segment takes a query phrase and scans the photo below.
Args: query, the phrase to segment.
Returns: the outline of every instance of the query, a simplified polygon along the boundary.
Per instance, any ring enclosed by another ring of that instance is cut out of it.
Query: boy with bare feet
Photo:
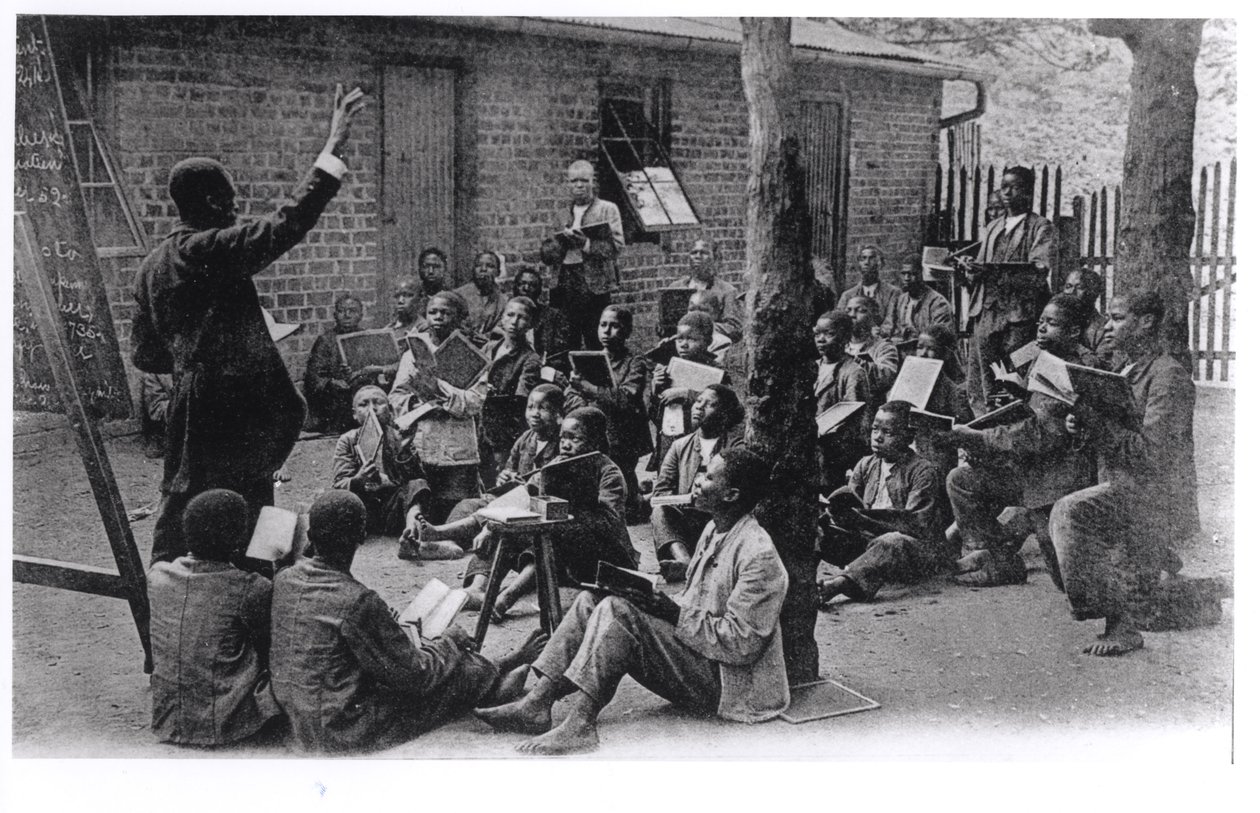
[[[820,538],[820,554],[825,561],[845,567],[837,577],[818,581],[820,603],[826,603],[840,594],[857,601],[871,601],[885,582],[914,582],[948,569],[958,552],[950,549],[943,531],[948,523],[943,475],[935,465],[915,452],[910,445],[915,436],[910,426],[910,403],[892,400],[877,410],[869,437],[873,454],[862,459],[854,469],[847,489],[863,507],[850,510],[829,509],[836,528]]]
[[[1158,293],[1146,292],[1112,298],[1106,331],[1116,350],[1133,363],[1123,371],[1131,386],[1141,426],[1139,431],[1081,405],[1065,418],[1066,431],[1098,456],[1098,484],[1064,496],[1052,508],[1049,530],[1073,615],[1079,620],[1103,617],[1106,630],[1083,652],[1103,656],[1121,655],[1144,646],[1133,616],[1154,590],[1161,569],[1175,568],[1171,546],[1198,531],[1193,434],[1195,389],[1189,373],[1172,357],[1161,338],[1165,307]]]
[[[303,558],[276,576],[272,602],[271,662],[275,697],[290,719],[297,742],[305,750],[334,753],[381,748],[404,742],[485,702],[501,702],[519,694],[526,674],[525,665],[537,656],[546,637],[537,632],[516,651],[497,663],[476,654],[471,636],[456,625],[414,647],[381,597],[349,574],[356,550],[366,537],[366,512],[361,500],[349,491],[333,490],[318,496],[310,511],[311,558]]]
[[[538,735],[518,746],[519,751],[535,754],[562,754],[593,750],[600,743],[595,722],[600,711],[612,699],[622,678],[628,675],[667,700],[696,711],[742,722],[758,722],[772,718],[788,706],[789,694],[778,617],[787,589],[787,575],[770,538],[750,513],[763,492],[769,463],[749,450],[736,449],[715,457],[693,487],[693,503],[714,517],[698,544],[685,587],[677,602],[659,593],[630,592],[601,598],[590,592],[581,593],[532,668],[539,678],[525,697],[507,704],[474,710],[475,715],[496,729]],[[563,696],[577,692],[573,709],[559,725],[552,728],[552,705]]]

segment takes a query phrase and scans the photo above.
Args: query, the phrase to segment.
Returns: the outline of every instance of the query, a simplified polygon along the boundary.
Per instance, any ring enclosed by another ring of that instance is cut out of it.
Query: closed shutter
[[[806,191],[812,224],[811,248],[814,257],[828,262],[842,281],[844,272],[847,190],[847,124],[843,105],[835,101],[804,100],[801,106],[800,128],[803,164],[806,175]]]

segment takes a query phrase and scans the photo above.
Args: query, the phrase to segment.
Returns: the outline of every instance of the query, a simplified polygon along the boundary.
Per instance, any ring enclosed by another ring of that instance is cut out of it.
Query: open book
[[[1029,392],[1038,392],[1072,406],[1082,402],[1100,413],[1119,421],[1129,429],[1140,430],[1141,426],[1129,381],[1124,375],[1070,363],[1043,351],[1028,373]]]
[[[538,521],[542,515],[529,509],[530,490],[527,485],[520,484],[495,499],[484,507],[476,511],[475,515],[484,519],[496,522],[507,523]]]
[[[288,557],[299,542],[298,538],[302,531],[300,518],[297,513],[272,506],[263,506],[245,554],[249,558],[272,562],[280,561]]]
[[[1012,352],[1009,356],[1010,367],[1002,361],[993,362],[990,366],[996,381],[1009,383],[1023,390],[1028,389],[1028,381],[1026,377],[1020,374],[1020,370],[1035,362],[1042,352],[1035,341],[1028,343]]]
[[[667,369],[671,387],[682,388],[699,391],[712,384],[722,383],[726,375],[725,371],[720,368],[694,362],[676,356],[669,361]]]
[[[918,410],[925,410],[933,394],[944,365],[942,360],[912,356],[908,356],[904,361],[896,379],[887,396],[887,401],[905,400]]]
[[[854,401],[841,401],[816,416],[817,433],[820,437],[836,431],[843,426],[859,419],[866,402]]]
[[[606,241],[612,239],[612,233],[610,221],[587,225],[583,225],[578,229],[584,236],[593,241],[599,240]],[[565,249],[579,248],[581,244],[571,239],[565,231],[556,231],[553,236]]]
[[[655,495],[651,496],[649,502],[652,507],[665,506],[690,506],[692,503],[692,497],[689,491],[687,494],[671,494]]]
[[[615,594],[622,593],[645,593],[650,594],[656,592],[657,577],[651,574],[616,566],[602,560],[598,562],[595,580],[593,583],[582,583],[581,586],[587,589]]]
[[[461,589],[453,589],[437,579],[431,579],[419,592],[409,605],[399,616],[399,623],[412,639],[414,644],[418,644],[420,638],[432,639],[442,634],[449,626],[468,601],[468,593]]]

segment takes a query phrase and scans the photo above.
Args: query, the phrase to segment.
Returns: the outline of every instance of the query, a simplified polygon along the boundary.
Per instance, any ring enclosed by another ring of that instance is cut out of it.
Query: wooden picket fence
[[[1233,288],[1237,280],[1234,235],[1236,188],[1236,159],[1231,159],[1225,168],[1221,162],[1200,169],[1195,188],[1196,231],[1189,262],[1199,293],[1189,306],[1190,346],[1196,380],[1233,384],[1230,367],[1237,358],[1231,340],[1234,325]],[[1072,197],[1068,213],[1063,210],[1063,174],[1061,168],[1035,168],[1034,211],[1055,221],[1059,231],[1058,279],[1053,281],[1056,289],[1069,269],[1086,266],[1100,274],[1106,283],[1100,308],[1112,294],[1114,283],[1115,241],[1119,222],[1122,190],[1119,185]],[[1000,179],[1000,169],[990,165],[986,170],[955,167],[953,171],[937,166],[935,208],[927,229],[929,244],[956,247],[978,240],[981,227],[986,221],[985,204]]]

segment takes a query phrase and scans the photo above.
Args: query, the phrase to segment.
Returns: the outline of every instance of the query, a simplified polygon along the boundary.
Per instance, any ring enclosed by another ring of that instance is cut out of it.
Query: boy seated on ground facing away
[[[309,534],[312,555],[281,571],[276,578],[272,606],[272,667],[274,694],[289,718],[299,747],[312,752],[337,753],[383,748],[408,740],[481,704],[519,695],[527,671],[521,668],[537,655],[545,637],[537,631],[515,652],[495,663],[475,652],[471,635],[455,625],[436,637],[425,637],[415,648],[382,598],[350,574],[355,552],[365,539],[366,513],[362,502],[351,492],[333,490],[320,495],[311,506]]]
[[[675,385],[669,374],[667,365],[657,363],[653,371],[649,411],[657,432],[657,440],[649,470],[657,470],[671,444],[678,438],[695,430],[690,421],[691,407],[700,392]],[[679,358],[712,367],[722,368],[714,353],[707,350],[713,341],[714,327],[712,318],[704,311],[689,311],[678,322],[675,335],[662,341],[658,347],[672,342],[675,355]],[[670,432],[663,424],[665,410],[672,405],[680,405],[685,423],[681,432]],[[724,375],[722,383],[728,383],[729,379]]]
[[[675,441],[666,454],[655,482],[653,496],[690,495],[696,478],[706,470],[714,456],[743,445],[742,424],[745,412],[735,392],[725,385],[715,384],[704,389],[693,404],[691,418],[696,431]],[[708,514],[690,505],[660,505],[652,508],[651,519],[653,539],[662,576],[669,582],[683,582],[695,545],[709,520]]]
[[[831,311],[819,317],[813,328],[814,345],[820,356],[814,390],[818,415],[839,403],[849,401],[858,401],[867,403],[861,416],[856,416],[834,431],[818,437],[818,453],[822,493],[829,493],[845,484],[848,471],[866,454],[870,423],[874,413],[874,405],[870,403],[870,392],[867,374],[857,360],[845,353],[844,349],[852,334],[853,320],[841,311]]]
[[[787,575],[770,538],[751,514],[766,485],[769,462],[742,448],[713,457],[708,470],[697,478],[692,491],[695,505],[713,517],[699,541],[685,586],[676,601],[662,594],[628,591],[618,596],[581,592],[532,668],[538,678],[525,697],[504,705],[475,710],[476,716],[498,730],[539,735],[519,745],[518,750],[539,755],[589,751],[599,745],[596,723],[600,710],[611,701],[623,677],[629,675],[656,694],[689,710],[745,723],[769,720],[788,706],[789,694],[778,616],[787,592]],[[552,705],[575,690],[578,694],[568,717],[552,728]]]
[[[820,536],[820,555],[824,561],[845,567],[837,577],[819,581],[819,598],[824,604],[840,594],[859,601],[871,601],[886,582],[912,583],[950,569],[959,552],[951,550],[944,533],[948,521],[943,476],[935,465],[911,449],[910,403],[894,400],[878,408],[871,431],[871,455],[862,459],[854,469],[847,488],[848,504],[839,492],[832,495],[829,515],[833,525]],[[862,506],[856,506],[853,497],[859,498]]]
[[[972,586],[990,586],[1025,583],[1026,568],[1019,551],[1030,529],[1025,521],[1005,526],[998,519],[1007,507],[1025,507],[1053,581],[1060,583],[1048,526],[1049,511],[1058,498],[1093,484],[1093,463],[1072,440],[1063,425],[1071,406],[1037,391],[1027,400],[1032,415],[1016,423],[979,430],[957,424],[949,435],[967,454],[969,462],[950,471],[945,485],[967,555],[958,562],[959,582]],[[1085,319],[1078,299],[1057,294],[1044,308],[1039,319],[1035,341],[1040,349],[1071,363],[1097,367],[1098,359],[1079,342]]]
[[[639,485],[636,475],[636,466],[641,456],[651,449],[651,437],[644,401],[644,394],[648,377],[648,360],[630,350],[627,343],[634,329],[633,311],[621,306],[610,306],[601,312],[596,330],[598,341],[608,357],[613,377],[613,386],[597,386],[574,373],[565,390],[565,411],[570,412],[584,406],[597,408],[606,416],[609,447],[608,454],[621,471],[626,487],[625,505],[627,517],[632,523],[646,519],[646,513],[642,510]]]
[[[531,391],[526,404],[525,416],[528,429],[517,438],[503,469],[497,476],[496,487],[526,483],[525,477],[555,459],[560,452],[559,435],[563,412],[563,392],[553,384],[540,384]],[[463,586],[470,597],[465,609],[478,610],[484,598],[490,563],[489,558],[474,556],[469,559],[463,578]],[[464,500],[457,504],[447,519],[447,524],[460,528],[466,527],[465,521],[495,498],[487,494]],[[419,539],[422,524],[417,515],[415,523],[408,526],[407,536]],[[444,544],[426,540],[422,545]],[[465,538],[464,542],[471,543],[474,538]]]
[[[357,495],[366,506],[368,533],[400,535],[406,524],[406,514],[421,512],[429,497],[429,487],[424,478],[424,468],[412,449],[412,433],[401,433],[395,425],[393,412],[384,390],[374,384],[357,389],[353,399],[353,415],[360,428],[345,433],[339,437],[334,450],[332,485],[334,489],[347,490]],[[366,431],[365,425],[374,415],[383,433],[375,457],[365,461],[359,442],[360,436]],[[404,558],[420,558],[420,551],[404,539],[400,544],[400,555]]]
[[[597,453],[583,470],[589,474],[561,491],[552,489],[546,493],[569,501],[573,525],[550,531],[560,583],[569,586],[594,581],[598,562],[602,560],[626,568],[637,568],[638,554],[631,543],[625,522],[625,483],[618,467],[608,455],[607,424],[603,413],[593,407],[579,407],[566,416],[560,427],[558,461],[593,452]],[[469,565],[469,571],[488,574],[495,547],[499,540],[480,517],[474,515],[446,525],[432,526],[420,519],[417,533],[420,539],[477,540],[473,555],[483,561]],[[516,601],[536,586],[536,570],[531,549],[512,551],[518,576],[498,594],[492,617],[500,622]],[[529,480],[537,488],[546,482],[540,474]]]
[[[244,740],[284,721],[273,693],[268,668],[272,584],[265,577],[238,569],[230,563],[244,551],[250,533],[248,505],[238,493],[214,488],[192,498],[181,518],[189,551],[172,562],[157,562],[147,574],[154,671],[151,676],[153,731],[161,741],[200,746],[217,746]]]

